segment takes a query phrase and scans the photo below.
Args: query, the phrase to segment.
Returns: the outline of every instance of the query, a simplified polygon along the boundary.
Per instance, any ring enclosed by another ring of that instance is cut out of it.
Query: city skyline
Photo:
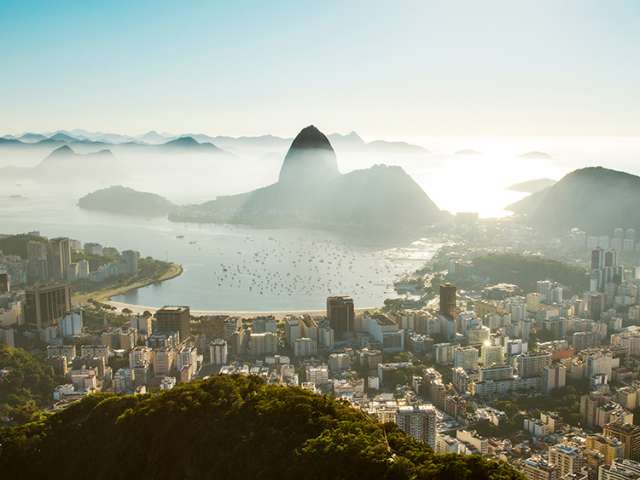
[[[328,479],[463,480],[640,480],[640,94],[640,0],[547,0],[257,1],[0,0],[0,45],[5,46],[0,89],[0,213],[0,471],[3,479],[74,478],[322,480]]]

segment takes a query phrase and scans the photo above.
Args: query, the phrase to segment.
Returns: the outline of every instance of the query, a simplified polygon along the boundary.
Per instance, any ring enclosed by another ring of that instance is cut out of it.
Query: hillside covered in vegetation
[[[559,283],[566,287],[572,292],[581,292],[588,288],[588,278],[584,269],[554,260],[537,256],[510,254],[490,254],[473,259],[474,273],[487,278],[493,283],[509,283],[519,285],[528,293],[536,290],[536,281],[541,280],[551,280]]]
[[[55,376],[52,368],[23,349],[0,346],[0,424],[19,424],[29,420],[38,413],[40,409],[49,406],[52,402],[52,394],[55,386],[64,380]]]
[[[528,223],[544,231],[567,232],[573,227],[578,227],[591,234],[609,234],[615,227],[632,228],[640,228],[640,211],[637,207],[640,200],[640,177],[627,173],[600,167],[588,167],[571,172],[550,187],[537,192],[507,207]]]
[[[182,385],[170,391],[139,396],[92,395],[42,420],[0,432],[0,470],[6,478],[76,478],[113,479],[145,478],[162,479],[413,479],[511,479],[522,478],[509,465],[475,456],[435,455],[426,446],[407,437],[392,424],[380,424],[342,402],[295,388],[263,384],[257,377],[218,376],[207,380]]]
[[[112,186],[107,188],[101,189],[88,194],[79,199],[78,204],[81,209],[100,211],[125,215],[154,217],[155,216],[166,216],[174,206],[170,201],[163,197],[153,193],[137,191],[133,189],[122,186]]]

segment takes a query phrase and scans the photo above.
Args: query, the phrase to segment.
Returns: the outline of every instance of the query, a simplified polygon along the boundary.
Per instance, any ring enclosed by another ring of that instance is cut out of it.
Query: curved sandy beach
[[[300,315],[323,316],[327,314],[325,309],[317,310],[297,310],[275,311],[258,311],[226,310],[191,310],[192,316],[202,316],[225,315],[244,317],[252,317],[269,315],[278,318],[282,318],[288,315]],[[137,314],[141,314],[145,311],[154,312],[161,307],[155,307],[131,304],[113,301],[104,301],[103,303],[110,305],[120,311],[126,308]],[[381,307],[370,307],[368,308],[357,308],[355,312],[360,313],[366,311],[376,310]]]

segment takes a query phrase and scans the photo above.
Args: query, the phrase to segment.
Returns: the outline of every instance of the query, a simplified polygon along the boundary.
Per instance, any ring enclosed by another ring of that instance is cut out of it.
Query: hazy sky
[[[568,0],[378,1],[374,0],[252,1],[56,1],[0,0],[0,132],[81,128],[137,133],[149,130],[219,134],[292,134],[311,122],[328,131],[358,131],[366,136],[395,138],[446,135],[640,135],[640,1]]]

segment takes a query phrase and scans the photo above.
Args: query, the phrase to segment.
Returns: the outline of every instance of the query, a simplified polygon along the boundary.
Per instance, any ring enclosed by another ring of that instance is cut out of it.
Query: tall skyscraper
[[[216,339],[210,342],[210,363],[217,366],[226,365],[227,361],[228,350],[226,341],[222,339]]]
[[[348,296],[333,296],[327,298],[327,318],[331,327],[338,338],[342,337],[346,334],[352,333],[354,329],[354,324],[355,316],[353,299]]]
[[[606,251],[601,248],[597,248],[592,251],[591,258],[591,290],[596,290],[602,292],[606,290],[608,284],[613,282],[619,284],[623,279],[620,272],[624,273],[624,269],[619,268],[617,261],[617,252],[614,250],[608,250]]]
[[[440,302],[439,313],[451,319],[455,318],[456,306],[456,287],[448,282],[444,284],[440,285],[439,294]]]
[[[0,294],[9,292],[10,290],[10,278],[8,273],[6,272],[0,272]]]
[[[49,274],[52,279],[57,280],[65,280],[68,266],[71,262],[71,252],[70,239],[62,237],[49,240],[49,253],[48,257],[49,261]]]
[[[528,353],[518,356],[516,360],[516,363],[519,375],[523,378],[542,376],[545,367],[551,364],[551,354],[546,352],[528,352]]]
[[[190,308],[187,306],[165,306],[155,312],[156,323],[153,329],[156,334],[169,334],[175,332],[179,332],[180,337],[180,341],[182,341],[190,335]]]
[[[640,426],[628,424],[616,423],[608,423],[603,428],[603,436],[611,438],[615,438],[621,441],[624,447],[624,457],[631,460],[640,461]]]
[[[590,314],[591,319],[596,320],[600,320],[600,319],[605,307],[605,296],[601,293],[590,293],[587,298],[587,304],[588,310]]]
[[[560,363],[556,363],[545,366],[543,372],[543,388],[546,393],[550,392],[558,388],[563,388],[566,384],[566,367]]]
[[[45,282],[49,279],[48,248],[47,243],[39,241],[34,241],[32,240],[27,242],[27,275],[29,283]]]
[[[639,462],[627,459],[615,458],[610,465],[599,465],[598,480],[637,480],[640,476],[640,464]]]
[[[604,250],[599,247],[591,251],[591,270],[602,269],[604,266]]]
[[[584,461],[582,453],[578,447],[566,444],[557,444],[549,448],[548,453],[548,462],[559,467],[559,475],[561,478],[568,474],[578,473],[584,464]]]
[[[128,250],[122,251],[122,259],[126,270],[126,274],[130,275],[134,275],[138,273],[139,265],[138,265],[140,254],[138,251]]]
[[[401,430],[415,439],[426,443],[435,451],[436,435],[436,416],[435,409],[429,405],[402,406],[398,408],[396,415],[396,422],[400,430]]]
[[[27,288],[25,294],[24,317],[26,325],[40,329],[48,327],[53,325],[57,325],[59,320],[63,318],[71,309],[71,298],[69,285],[61,285],[37,286],[31,288]]]
[[[559,477],[558,472],[559,468],[555,465],[550,463],[544,458],[539,455],[535,455],[523,461],[522,468],[522,472],[527,480],[558,480]]]

